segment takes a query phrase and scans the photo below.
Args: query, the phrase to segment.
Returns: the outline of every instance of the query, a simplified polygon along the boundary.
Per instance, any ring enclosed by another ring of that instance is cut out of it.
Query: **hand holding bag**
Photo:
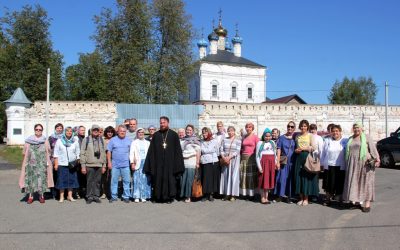
[[[219,159],[220,166],[229,166],[230,164],[230,159],[226,157],[221,156]],[[232,139],[229,149],[228,156],[230,155],[232,145],[233,141]]]
[[[305,170],[311,173],[316,173],[320,172],[320,168],[321,168],[320,164],[320,160],[315,154],[315,157],[312,151],[311,153],[309,153],[306,159],[304,166]]]
[[[73,170],[73,169],[77,168],[78,164],[78,161],[76,160],[70,161],[69,159],[68,152],[68,148],[66,147],[67,158],[68,162],[68,168],[69,170]]]

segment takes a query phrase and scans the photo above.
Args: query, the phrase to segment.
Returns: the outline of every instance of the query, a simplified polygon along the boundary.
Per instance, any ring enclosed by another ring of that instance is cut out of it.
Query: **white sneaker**
[[[135,203],[139,203],[139,199],[135,199],[134,201]]]
[[[141,199],[142,203],[145,203],[146,201],[146,199]]]

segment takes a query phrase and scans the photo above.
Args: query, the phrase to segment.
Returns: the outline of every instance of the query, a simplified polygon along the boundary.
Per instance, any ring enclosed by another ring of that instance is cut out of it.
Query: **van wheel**
[[[394,167],[394,161],[392,156],[389,152],[385,151],[383,151],[380,156],[381,163],[382,167],[389,168]]]

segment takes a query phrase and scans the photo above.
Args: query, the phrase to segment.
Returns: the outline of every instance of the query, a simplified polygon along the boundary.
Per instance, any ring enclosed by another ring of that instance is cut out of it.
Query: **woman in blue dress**
[[[131,168],[134,172],[133,177],[133,188],[132,197],[137,204],[139,201],[146,202],[146,200],[151,198],[151,186],[150,177],[144,173],[143,168],[149,146],[150,146],[150,142],[144,138],[144,128],[139,128],[136,132],[136,139],[132,143],[130,149],[130,158]]]
[[[295,149],[294,133],[295,129],[295,123],[291,120],[287,125],[287,132],[283,135],[278,138],[277,145],[277,161],[276,168],[277,166],[276,177],[274,195],[279,197],[278,200],[285,198],[289,204],[292,196],[292,182],[293,168],[295,161],[295,154],[293,154]]]

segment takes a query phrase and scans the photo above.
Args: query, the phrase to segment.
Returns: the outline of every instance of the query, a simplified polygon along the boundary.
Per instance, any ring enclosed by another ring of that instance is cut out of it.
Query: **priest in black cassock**
[[[164,202],[171,203],[177,194],[176,182],[177,182],[184,171],[184,164],[181,146],[180,145],[180,141],[177,133],[169,128],[169,118],[164,116],[160,117],[160,130],[155,133],[149,147],[144,167],[145,173],[151,176],[153,188],[153,199],[158,202]]]

